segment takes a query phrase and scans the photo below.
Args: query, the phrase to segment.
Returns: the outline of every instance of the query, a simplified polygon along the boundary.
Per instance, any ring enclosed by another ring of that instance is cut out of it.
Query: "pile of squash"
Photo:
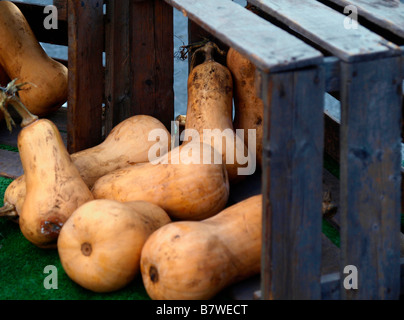
[[[185,126],[201,134],[197,141],[191,137],[180,145],[171,145],[171,135],[158,119],[145,115],[132,116],[116,126],[100,145],[69,155],[55,124],[43,117],[57,109],[67,99],[67,69],[44,54],[22,14],[10,1],[0,1],[0,38],[9,40],[0,42],[0,81],[15,79],[0,89],[0,110],[8,122],[13,121],[8,109],[13,109],[22,117],[21,130],[18,136],[18,147],[24,174],[11,183],[5,193],[0,215],[11,218],[18,224],[25,238],[39,248],[57,250],[63,267],[68,276],[82,287],[95,292],[111,292],[125,287],[136,277],[141,275],[147,292],[152,299],[210,299],[226,287],[260,272],[262,196],[257,195],[228,207],[230,187],[244,178],[237,170],[247,165],[238,160],[250,156],[242,137],[236,134],[236,129],[262,129],[262,102],[255,96],[253,88],[254,67],[232,48],[227,54],[227,66],[215,61],[214,55],[221,51],[211,41],[194,53],[203,56],[203,62],[192,67],[188,82],[188,105]],[[219,148],[203,136],[203,129],[216,129],[227,132],[234,145],[233,161],[226,161],[228,147]],[[150,135],[155,129],[165,133],[169,139],[150,141]],[[257,144],[252,153],[259,158],[261,136],[258,132]],[[26,46],[26,50],[3,46],[5,42]],[[236,108],[236,122],[232,120],[233,94]],[[157,146],[159,150],[151,162],[150,154]],[[188,155],[186,162],[178,155],[183,151]],[[218,157],[225,162],[212,161]]]

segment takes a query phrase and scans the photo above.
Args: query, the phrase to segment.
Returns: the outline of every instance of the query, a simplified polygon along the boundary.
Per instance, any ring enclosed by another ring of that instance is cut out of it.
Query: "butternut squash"
[[[19,93],[22,102],[28,109],[32,113],[39,116],[44,116],[56,110],[67,100],[68,84],[68,69],[62,64],[49,57],[38,42],[23,14],[15,4],[9,1],[0,1],[0,65],[10,79],[18,79],[18,83],[23,83],[25,82],[32,83]]]
[[[256,139],[255,148],[249,148],[254,153],[260,167],[262,167],[262,157],[263,147],[262,143],[263,137],[263,127],[264,111],[263,102],[257,94],[255,83],[255,79],[256,67],[250,60],[233,48],[229,48],[226,59],[227,61],[227,66],[231,72],[233,78],[234,88],[234,105],[235,109],[234,126],[234,130],[242,129],[244,133],[244,142],[248,148],[248,129],[256,130]]]
[[[6,96],[2,94],[1,105],[12,105],[23,119],[21,125],[22,129],[18,136],[17,142],[22,165],[24,171],[26,186],[26,194],[19,218],[19,225],[22,233],[29,241],[39,247],[45,248],[56,247],[56,242],[60,229],[76,208],[87,202],[94,199],[91,192],[81,177],[79,172],[73,163],[57,128],[50,120],[40,119],[30,113],[15,95]]]
[[[122,288],[129,284],[140,272],[140,257],[142,248],[146,240],[152,232],[171,221],[166,212],[156,205],[142,201],[121,203],[117,201],[100,199],[88,202],[78,208],[64,225],[61,230],[57,244],[60,260],[65,271],[70,278],[84,288],[96,292],[111,292]]]
[[[90,189],[96,180],[106,174],[115,170],[131,165],[148,161],[148,152],[152,146],[156,146],[156,142],[149,139],[149,133],[153,130],[159,130],[167,135],[167,139],[162,139],[157,142],[158,146],[158,151],[163,154],[168,152],[170,148],[170,133],[162,123],[156,118],[146,115],[136,115],[124,120],[113,128],[105,140],[99,145],[71,154],[71,158],[80,173],[81,177]],[[0,214],[11,216],[17,215],[21,210],[22,205],[25,198],[25,181],[24,174],[11,183],[6,190],[4,197],[4,206],[0,210]]]
[[[262,195],[256,195],[225,209],[216,215],[203,221],[177,221],[162,227],[153,233],[146,242],[143,248],[140,261],[142,278],[147,292],[153,300],[203,300],[212,298],[227,286],[252,276],[260,272],[262,221]]]
[[[214,60],[214,53],[219,50],[215,44],[208,42],[205,46],[195,51],[194,56],[202,55],[206,58],[202,63],[192,67],[188,79],[188,97],[185,130],[195,129],[202,142],[209,143],[219,151],[222,155],[222,160],[225,164],[228,172],[230,182],[233,183],[241,180],[245,175],[240,174],[239,169],[247,166],[251,160],[248,160],[248,153],[244,143],[234,131],[232,121],[232,114],[233,84],[231,74],[227,67]],[[213,130],[208,134],[207,130]],[[255,162],[254,169],[250,174],[255,171]],[[197,61],[198,57],[192,60]]]
[[[157,119],[151,116],[145,115],[136,115],[125,120],[115,126],[106,139],[100,144],[94,147],[81,151],[75,153],[71,155],[72,161],[78,169],[87,185],[91,188],[96,180],[108,173],[121,168],[138,163],[149,162],[149,149],[156,146],[156,141],[149,140],[149,135],[152,130],[159,130],[165,134],[168,139],[162,139],[157,142],[158,146],[159,156],[168,152],[170,148],[170,133],[162,123]]]
[[[175,148],[166,154],[148,163],[116,170],[98,179],[91,190],[95,199],[111,199],[123,202],[142,200],[151,202],[163,208],[172,219],[200,220],[216,214],[223,209],[227,202],[229,194],[229,185],[227,172],[225,167],[222,163],[216,164],[212,162],[217,152],[209,145],[197,142],[191,142]]]

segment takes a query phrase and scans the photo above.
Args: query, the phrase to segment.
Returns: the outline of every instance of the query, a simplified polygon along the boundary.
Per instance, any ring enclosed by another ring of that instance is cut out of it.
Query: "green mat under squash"
[[[0,219],[0,300],[50,300],[55,299],[60,300],[64,299],[73,300],[109,299],[124,300],[142,300],[149,299],[140,277],[136,278],[132,283],[122,290],[112,293],[95,293],[81,287],[69,279],[62,267],[56,249],[42,249],[38,248],[25,239],[20,230],[18,224],[6,219]],[[44,268],[49,265],[52,265],[56,267],[58,278],[57,285],[57,289],[45,289],[44,284],[45,278],[51,274],[44,273]],[[0,178],[0,205],[3,205],[3,198],[4,190],[11,181],[10,179]]]

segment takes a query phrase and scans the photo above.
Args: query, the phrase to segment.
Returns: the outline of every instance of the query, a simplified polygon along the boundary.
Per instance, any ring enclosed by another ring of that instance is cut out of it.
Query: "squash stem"
[[[0,217],[18,217],[18,214],[16,210],[15,206],[8,203],[5,203],[0,209]]]
[[[30,112],[20,100],[18,95],[18,91],[23,90],[22,87],[29,83],[16,84],[17,79],[14,79],[8,84],[6,88],[1,87],[0,94],[0,109],[4,114],[7,125],[9,131],[11,131],[12,126],[16,126],[7,109],[7,105],[12,105],[22,118],[21,127],[25,127],[39,119],[38,117]]]
[[[192,70],[196,65],[196,56],[201,53],[204,57],[204,61],[203,62],[215,61],[214,57],[214,53],[216,52],[220,55],[225,56],[226,52],[220,49],[216,44],[216,43],[210,41],[206,43],[203,47],[198,48],[192,55],[190,69]]]
[[[35,115],[30,112],[20,100],[19,98],[15,96],[11,96],[10,98],[9,96],[9,104],[12,105],[22,118],[21,127],[23,128],[34,122],[38,120],[38,116]]]

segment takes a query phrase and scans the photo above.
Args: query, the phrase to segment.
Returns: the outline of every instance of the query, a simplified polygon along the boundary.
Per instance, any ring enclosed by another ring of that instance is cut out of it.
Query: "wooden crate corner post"
[[[262,73],[262,95],[265,110],[264,123],[263,179],[263,246],[261,280],[261,290],[263,299],[321,299],[321,220],[323,141],[324,73],[323,66],[272,74]]]
[[[353,63],[341,62],[341,155],[341,248],[342,252],[341,275],[344,276],[345,266],[352,266],[356,267],[358,278],[358,290],[348,290],[341,280],[341,295],[343,299],[398,299],[400,292],[400,251],[399,244],[401,197],[401,92],[400,57],[389,57],[387,58]]]

